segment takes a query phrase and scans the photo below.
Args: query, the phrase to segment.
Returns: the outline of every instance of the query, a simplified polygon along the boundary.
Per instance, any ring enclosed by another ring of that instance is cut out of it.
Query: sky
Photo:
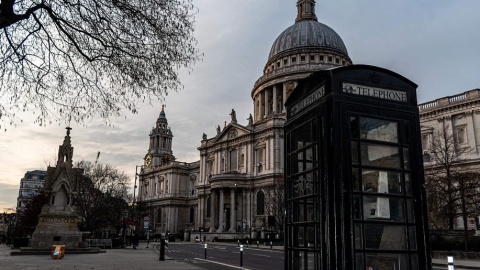
[[[168,94],[165,99],[142,105],[138,114],[126,114],[126,118],[112,119],[113,127],[105,126],[100,119],[86,123],[86,127],[72,123],[71,140],[74,148],[73,161],[85,160],[94,162],[100,150],[99,163],[110,164],[130,175],[133,186],[136,165],[141,165],[148,149],[149,135],[164,104],[166,116],[173,133],[173,153],[178,161],[191,162],[199,160],[199,148],[203,132],[210,138],[216,134],[215,128],[230,119],[229,113],[235,108],[239,124],[247,125],[247,116],[254,111],[250,94],[255,81],[261,76],[272,44],[280,33],[293,24],[296,16],[296,0],[192,0],[198,11],[195,17],[195,34],[200,52],[204,54],[203,60],[197,63],[191,72],[180,71],[184,90]],[[379,66],[401,74],[416,83],[418,102],[423,103],[447,96],[451,96],[480,87],[480,52],[479,48],[480,40],[480,1],[474,0],[316,0],[316,14],[319,21],[331,27],[342,37],[353,63]],[[66,134],[65,125],[54,124],[44,127],[34,124],[33,113],[27,112],[18,115],[23,121],[0,132],[0,210],[15,207],[21,178],[29,170],[46,170],[48,165],[54,166],[58,150]]]

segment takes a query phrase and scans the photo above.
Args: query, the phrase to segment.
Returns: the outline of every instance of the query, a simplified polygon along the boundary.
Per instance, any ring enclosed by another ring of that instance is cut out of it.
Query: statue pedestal
[[[57,211],[59,207],[51,206],[44,208],[39,216],[39,222],[32,236],[32,242],[31,244],[32,248],[51,248],[52,245],[59,245],[57,244],[65,245],[66,248],[76,248],[85,247],[82,235],[86,234],[78,231],[77,220],[78,217],[71,207],[67,206],[61,211]]]

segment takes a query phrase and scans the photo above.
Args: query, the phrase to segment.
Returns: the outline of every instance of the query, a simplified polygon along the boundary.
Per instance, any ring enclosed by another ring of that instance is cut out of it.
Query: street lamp
[[[134,224],[134,231],[135,235],[137,232],[136,223],[135,206],[135,193],[137,186],[137,178],[139,174],[138,173],[138,168],[140,167],[142,171],[143,167],[142,165],[136,165],[135,179],[134,182],[133,200],[132,205],[132,217]],[[134,245],[133,243],[134,247],[135,247],[135,242]]]

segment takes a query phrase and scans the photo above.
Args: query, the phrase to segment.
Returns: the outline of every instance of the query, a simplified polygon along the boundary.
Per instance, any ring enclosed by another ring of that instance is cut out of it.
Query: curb
[[[455,264],[455,268],[466,269],[475,269],[480,270],[480,267],[470,266],[466,266],[459,264]],[[432,263],[432,266],[441,267],[448,267],[448,264],[438,263]]]

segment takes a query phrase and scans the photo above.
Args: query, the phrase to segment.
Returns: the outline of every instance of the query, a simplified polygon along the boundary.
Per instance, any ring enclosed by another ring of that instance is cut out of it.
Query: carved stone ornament
[[[233,129],[229,131],[228,136],[229,139],[237,137],[238,133],[239,132],[235,129]]]

